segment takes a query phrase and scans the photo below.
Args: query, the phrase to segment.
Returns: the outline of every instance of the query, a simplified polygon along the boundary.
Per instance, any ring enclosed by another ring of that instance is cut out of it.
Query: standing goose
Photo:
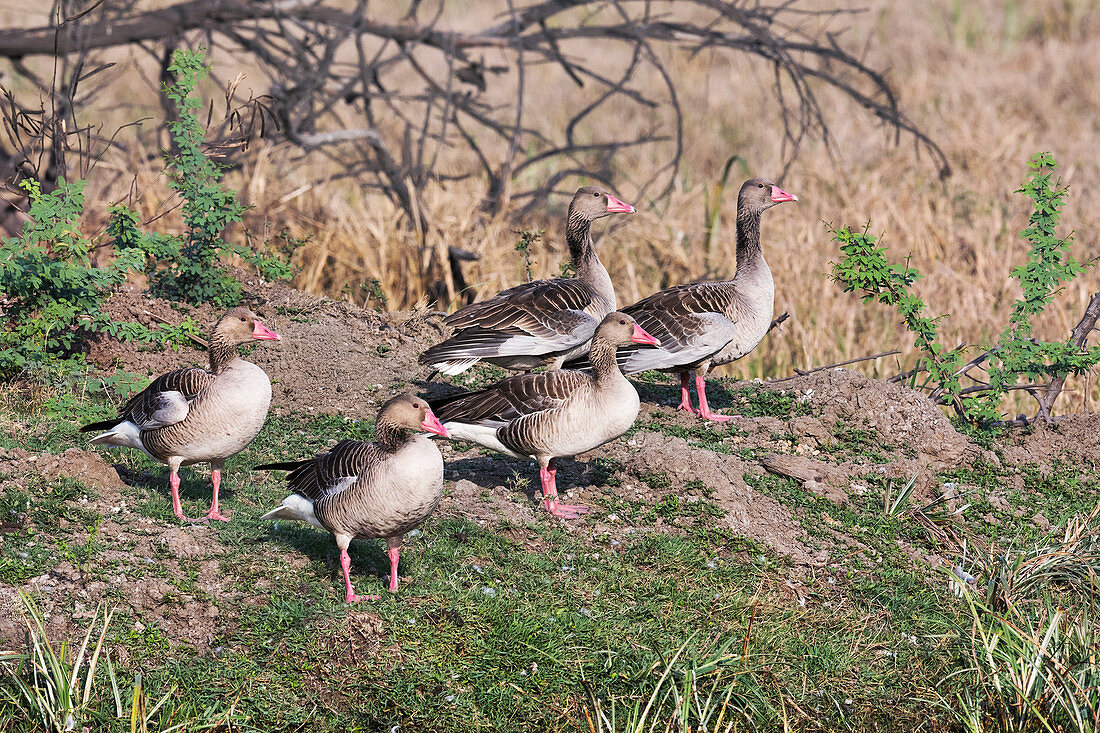
[[[601,319],[616,308],[616,297],[610,277],[598,257],[590,230],[592,222],[613,213],[634,213],[635,209],[601,188],[591,186],[579,188],[568,208],[566,238],[575,272],[574,278],[532,281],[501,292],[493,298],[466,306],[449,316],[444,322],[456,331],[450,338],[430,348],[421,355],[420,362],[449,375],[459,374],[481,360],[509,369],[529,370],[546,364],[559,369],[565,360],[583,353]]]
[[[555,457],[576,455],[595,448],[620,436],[633,425],[639,410],[639,398],[634,386],[622,375],[615,358],[616,348],[633,343],[657,346],[657,341],[626,314],[613,311],[603,319],[593,336],[590,354],[592,372],[561,370],[513,376],[482,390],[464,393],[432,403],[432,407],[452,438],[465,439],[515,457],[533,457],[538,461],[546,510],[555,516],[573,518],[588,511],[588,507],[564,505],[557,503]]]
[[[678,408],[712,421],[727,421],[731,417],[711,412],[705,395],[705,376],[712,367],[729,363],[752,351],[767,333],[773,317],[774,285],[771,272],[763,256],[760,240],[760,220],[763,212],[782,202],[797,201],[797,197],[783,190],[770,180],[756,178],[745,181],[739,192],[737,214],[737,267],[733,280],[684,284],[658,292],[623,310],[661,341],[658,349],[625,348],[618,353],[619,366],[626,375],[651,369],[680,373],[682,399]],[[689,372],[694,372],[699,409],[691,407],[689,388]]]
[[[389,591],[397,592],[399,554],[403,535],[423,523],[440,502],[443,479],[443,461],[440,452],[426,436],[408,432],[417,429],[447,436],[447,430],[432,413],[425,401],[410,394],[401,394],[384,404],[378,414],[375,427],[377,443],[342,440],[327,453],[305,460],[256,466],[260,470],[290,470],[287,481],[292,493],[275,509],[263,515],[262,519],[290,519],[303,521],[335,535],[345,582],[347,604],[365,600],[378,600],[378,596],[357,596],[350,580],[349,544],[353,538],[386,538],[390,565]]]
[[[246,447],[257,435],[266,419],[271,397],[270,379],[261,368],[239,357],[238,346],[254,340],[281,340],[280,336],[263,325],[250,310],[240,307],[228,311],[213,328],[209,343],[210,369],[186,368],[166,373],[156,378],[147,388],[127,402],[118,418],[82,426],[81,431],[107,430],[90,441],[92,445],[132,447],[169,466],[173,511],[178,518],[185,520],[179,497],[179,467],[207,461],[212,467],[213,499],[207,518],[228,521],[218,510],[218,501],[221,473],[226,460]]]

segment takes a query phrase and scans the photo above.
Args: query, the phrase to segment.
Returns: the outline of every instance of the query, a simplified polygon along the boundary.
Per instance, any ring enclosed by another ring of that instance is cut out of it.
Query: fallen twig
[[[777,383],[787,381],[802,376],[817,372],[864,361],[876,359],[901,353],[898,349],[886,352],[856,358],[845,361],[822,366],[807,370],[802,370],[794,367],[795,375],[772,381]]]
[[[162,324],[170,325],[174,325],[169,321],[158,316],[146,310],[142,312],[150,318],[150,319]],[[185,334],[188,338],[202,346],[205,349],[209,349],[209,345],[207,341],[197,336],[190,334]]]

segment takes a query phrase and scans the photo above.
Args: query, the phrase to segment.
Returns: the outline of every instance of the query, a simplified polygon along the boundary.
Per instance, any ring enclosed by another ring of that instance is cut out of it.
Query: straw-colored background
[[[885,71],[906,113],[943,147],[955,174],[941,183],[933,160],[917,153],[909,137],[894,148],[886,131],[835,93],[820,91],[822,104],[831,116],[832,154],[819,139],[809,143],[780,184],[801,199],[766,213],[763,228],[765,253],[776,279],[776,311],[792,313],[781,334],[772,334],[755,353],[731,368],[734,375],[783,376],[793,367],[817,365],[890,348],[904,347],[903,364],[912,362],[911,339],[900,331],[892,314],[842,291],[825,276],[836,253],[823,224],[871,224],[897,260],[911,254],[911,263],[927,275],[917,288],[935,312],[950,313],[943,326],[945,344],[985,343],[1001,329],[1017,289],[1009,271],[1023,261],[1025,247],[1017,235],[1026,224],[1027,203],[1014,191],[1023,181],[1026,159],[1039,150],[1053,150],[1069,188],[1064,231],[1076,230],[1078,257],[1094,255],[1100,218],[1100,5],[1081,0],[883,2],[853,3],[836,3],[868,9],[832,24],[849,50],[861,52],[869,66]],[[703,276],[703,199],[729,154],[741,155],[753,175],[776,176],[781,164],[781,125],[771,88],[771,68],[747,58],[667,53],[666,59],[675,75],[686,116],[686,151],[671,200],[638,202],[640,214],[598,227],[600,253],[625,304],[667,283]],[[292,164],[288,148],[263,148],[228,180],[254,208],[249,223],[254,231],[287,227],[311,241],[299,253],[298,286],[338,297],[363,297],[358,283],[378,279],[392,309],[411,307],[423,298],[425,258],[404,220],[385,199],[345,182],[318,184],[326,172],[315,163]],[[428,239],[435,246],[457,244],[483,255],[466,273],[484,294],[520,281],[523,261],[513,250],[517,227],[548,229],[543,246],[535,254],[535,276],[555,275],[565,255],[560,226],[564,197],[527,222],[485,217],[476,210],[483,181],[430,189],[424,196],[438,229]],[[123,198],[136,165],[141,209],[149,216],[174,202],[155,161],[140,163],[167,139],[156,129],[162,114],[154,96],[155,72],[145,56],[117,50],[116,59],[129,65],[123,98],[93,100],[79,113],[108,127],[149,113],[155,120],[122,136],[130,152],[111,154],[94,170],[88,226],[100,226],[105,203]],[[530,86],[546,96],[539,114],[544,125],[562,124],[587,97],[562,74],[547,66]],[[1039,336],[1061,339],[1076,322],[1099,279],[1093,270],[1066,290],[1038,327]],[[629,202],[654,162],[651,151],[621,158],[619,195]],[[488,26],[505,4],[453,3],[452,28]],[[3,14],[32,26],[36,6],[19,0]],[[718,236],[729,271],[733,268],[733,231],[724,225]],[[728,186],[722,221],[732,223],[738,179]],[[226,55],[217,54],[214,68],[224,78],[237,73]],[[863,367],[875,375],[897,372],[893,359]],[[266,82],[254,70],[241,69],[250,75],[244,84],[263,94]],[[1081,383],[1061,410],[1079,409],[1086,391]],[[616,126],[649,124],[631,115],[597,122]],[[155,226],[179,226],[172,214]],[[602,50],[613,67],[616,50]]]

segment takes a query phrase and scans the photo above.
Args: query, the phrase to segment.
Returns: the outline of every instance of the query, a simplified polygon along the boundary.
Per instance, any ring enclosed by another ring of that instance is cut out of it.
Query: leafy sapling
[[[1056,161],[1050,153],[1038,153],[1027,163],[1030,170],[1022,187],[1017,190],[1033,202],[1033,211],[1021,236],[1029,245],[1027,262],[1011,271],[1021,286],[1022,296],[1015,301],[1008,323],[995,344],[961,367],[961,349],[947,349],[937,342],[939,317],[924,316],[925,304],[910,288],[920,275],[913,267],[891,264],[868,230],[830,229],[844,257],[833,265],[832,277],[848,291],[861,291],[864,302],[875,300],[895,308],[924,356],[911,373],[928,372],[932,397],[942,404],[951,404],[962,418],[981,424],[1002,420],[1001,404],[1009,389],[1025,389],[1039,401],[1038,418],[1052,420],[1051,407],[1067,375],[1081,375],[1100,362],[1100,346],[1088,346],[1087,339],[1100,314],[1100,294],[1096,295],[1074,332],[1064,341],[1042,341],[1033,335],[1032,319],[1042,313],[1060,290],[1094,263],[1077,261],[1069,252],[1073,236],[1058,237],[1057,228],[1067,188],[1053,178]],[[979,367],[986,372],[987,381],[972,377],[968,372]],[[966,376],[977,384],[961,389],[960,378]],[[1049,384],[1037,383],[1048,378]]]

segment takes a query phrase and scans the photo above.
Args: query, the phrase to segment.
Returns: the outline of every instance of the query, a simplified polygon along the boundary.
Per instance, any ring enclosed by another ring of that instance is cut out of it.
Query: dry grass
[[[983,1],[944,0],[903,4],[880,1],[850,4],[868,11],[848,18],[842,43],[862,49],[870,66],[886,70],[906,112],[942,146],[954,166],[954,175],[941,183],[931,160],[918,156],[909,140],[894,148],[876,123],[844,108],[840,95],[822,92],[822,106],[833,110],[832,153],[820,140],[808,144],[781,183],[801,200],[768,213],[764,225],[765,252],[777,279],[776,309],[791,311],[791,321],[730,371],[741,376],[782,376],[795,366],[822,364],[901,345],[903,363],[911,361],[912,345],[889,312],[844,293],[826,277],[834,252],[823,223],[858,225],[870,221],[898,259],[907,256],[926,276],[917,289],[935,311],[951,314],[943,328],[946,343],[983,343],[1000,330],[1017,291],[1009,271],[1023,260],[1025,247],[1016,234],[1025,224],[1027,205],[1014,191],[1023,179],[1026,159],[1039,150],[1053,150],[1070,189],[1064,220],[1078,234],[1078,256],[1091,256],[1100,224],[1100,169],[1095,152],[1100,90],[1100,6],[1084,0]],[[513,284],[522,278],[522,258],[513,250],[516,228],[547,228],[543,251],[535,252],[535,277],[556,274],[565,253],[560,226],[564,196],[528,222],[486,217],[478,211],[481,181],[442,185],[424,193],[435,229],[421,237],[383,196],[345,181],[325,182],[337,170],[334,162],[297,161],[291,151],[276,146],[257,148],[229,178],[253,207],[248,225],[255,231],[288,228],[295,236],[309,236],[295,284],[307,290],[364,300],[359,284],[377,278],[392,308],[409,308],[422,301],[433,279],[431,262],[454,243],[482,255],[466,275],[482,295]],[[656,164],[652,151],[629,153],[619,160],[620,196],[639,205],[640,214],[605,226],[599,249],[625,304],[661,286],[707,275],[702,249],[704,193],[730,154],[742,156],[751,175],[778,176],[782,158],[780,121],[771,90],[771,70],[758,62],[704,55],[671,58],[685,111],[687,148],[675,191],[666,201],[635,201],[633,194]],[[150,217],[171,207],[172,198],[155,163],[159,134],[147,123],[141,136],[123,135],[129,150],[112,154],[94,171],[90,197],[105,202],[122,198],[135,169],[142,212]],[[544,107],[540,123],[551,128],[567,119],[566,109],[581,106],[587,93],[547,67],[527,80]],[[1092,271],[1066,291],[1040,324],[1039,336],[1062,339],[1081,315],[1097,279]],[[131,120],[139,108],[99,99],[83,112],[109,125]],[[712,275],[733,271],[733,231],[727,227],[718,234],[721,264]],[[495,11],[463,5],[464,17],[451,21],[458,27],[487,20]],[[1060,409],[1079,410],[1090,390],[1074,384]],[[152,77],[146,59],[121,51],[118,57]],[[874,375],[895,373],[893,362],[863,366]],[[646,125],[649,119],[606,119],[599,125]],[[722,220],[732,222],[735,203],[727,193]],[[602,49],[609,67],[621,62],[614,49]],[[253,72],[249,83],[261,94],[266,83]],[[178,227],[178,219],[169,214],[157,226]],[[235,75],[221,58],[220,76]],[[94,227],[104,207],[89,214]]]

